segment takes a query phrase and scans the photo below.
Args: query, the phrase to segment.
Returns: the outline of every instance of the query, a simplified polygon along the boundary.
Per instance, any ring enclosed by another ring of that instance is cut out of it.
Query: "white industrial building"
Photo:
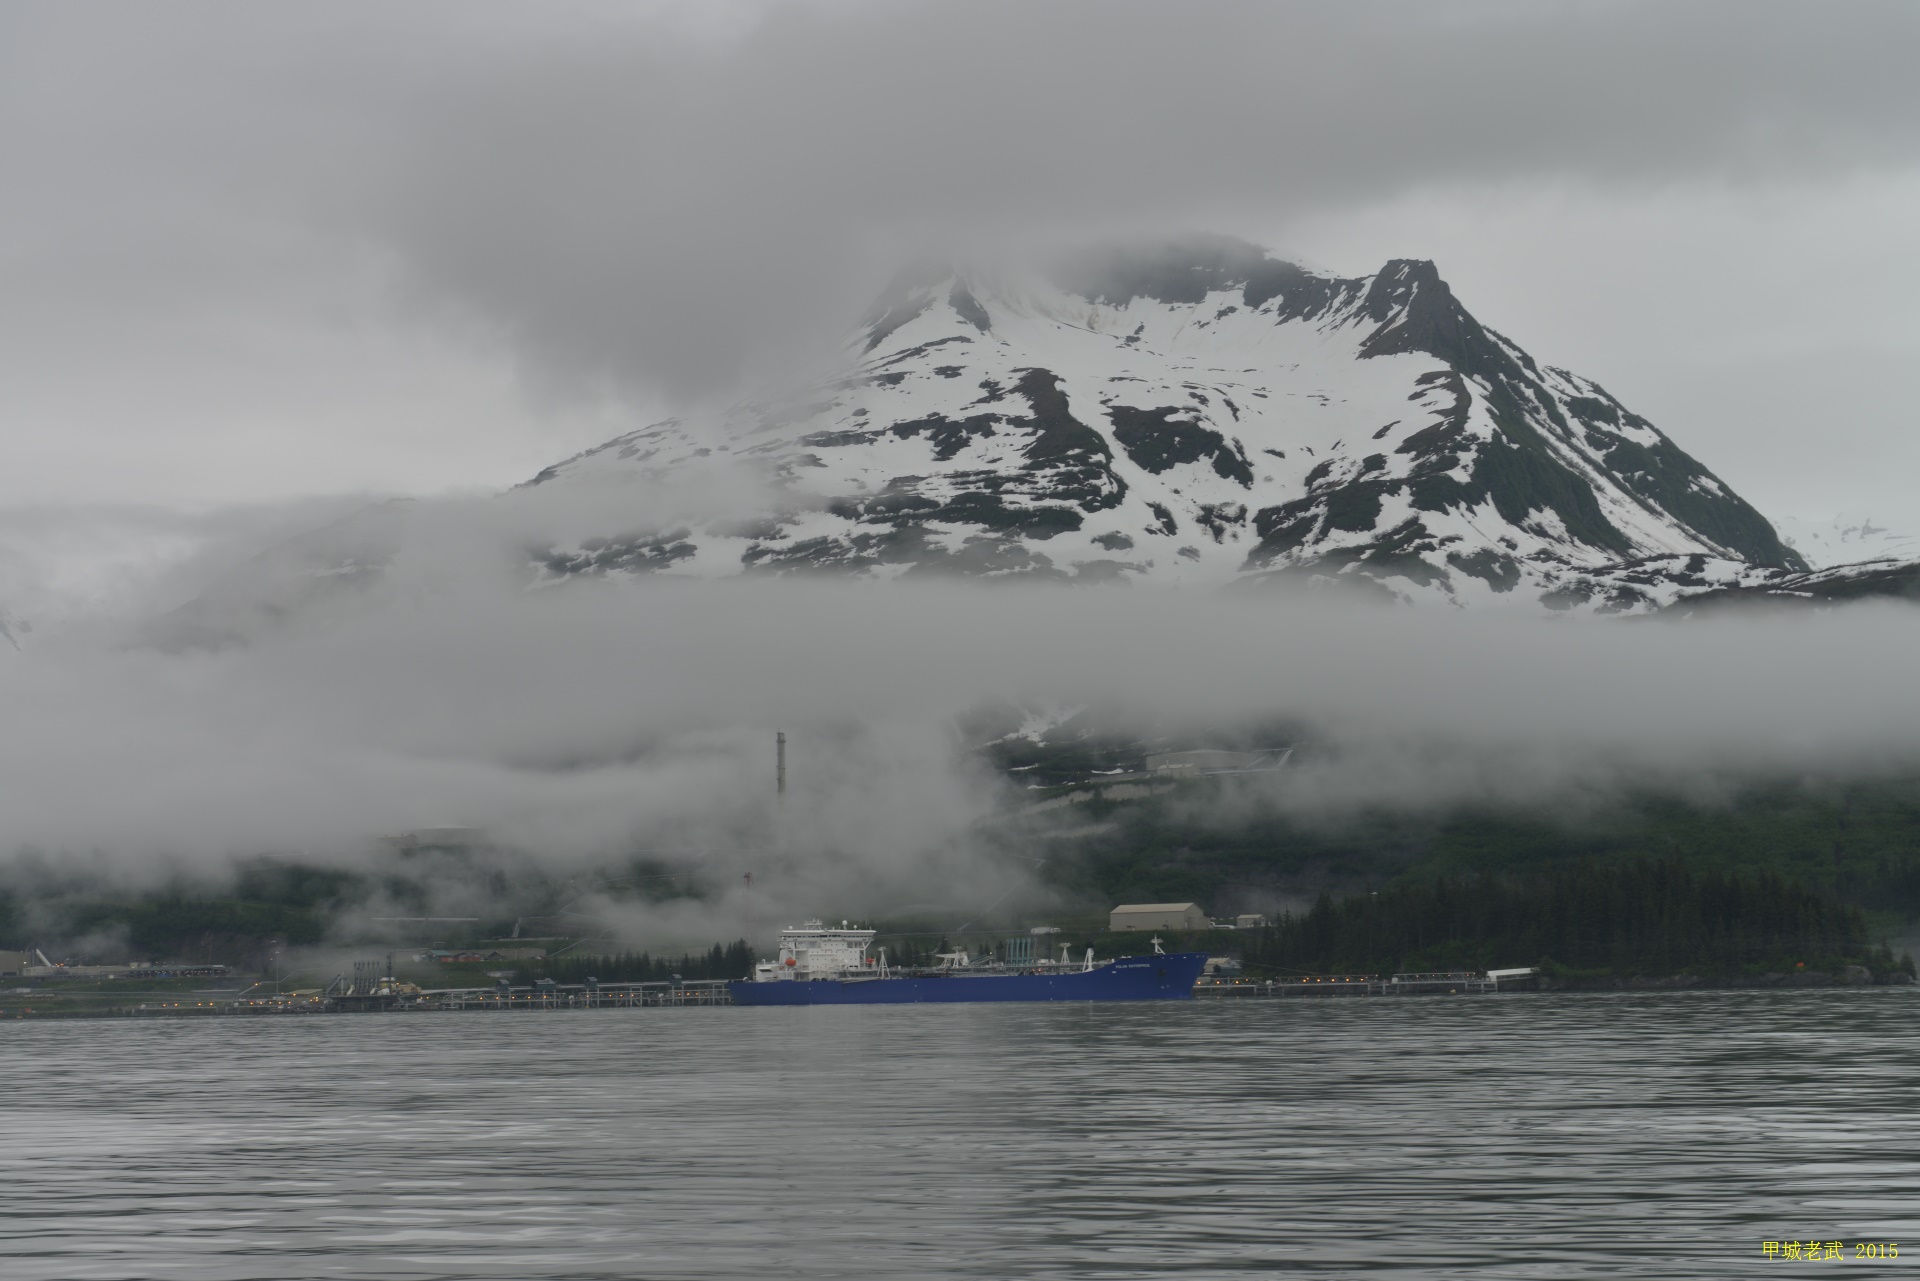
[[[1115,931],[1148,930],[1199,930],[1211,928],[1212,922],[1205,912],[1195,903],[1169,903],[1119,905],[1110,912],[1109,929]]]

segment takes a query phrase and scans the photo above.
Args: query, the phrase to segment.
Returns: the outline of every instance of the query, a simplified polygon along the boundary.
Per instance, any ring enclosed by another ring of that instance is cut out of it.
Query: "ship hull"
[[[1122,958],[1088,971],[1060,973],[969,974],[962,972],[930,976],[888,977],[857,975],[842,979],[735,981],[728,985],[736,1005],[799,1005],[1041,1001],[1191,1000],[1195,983],[1205,968],[1204,953],[1176,953]]]

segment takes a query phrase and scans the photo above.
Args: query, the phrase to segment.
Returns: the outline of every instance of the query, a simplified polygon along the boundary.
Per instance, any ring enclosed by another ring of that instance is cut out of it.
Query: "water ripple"
[[[1018,1006],[616,1011],[172,1022],[12,1023],[0,1030],[0,1070],[11,1084],[0,1106],[0,1276],[34,1281],[541,1278],[1122,1278],[1272,1275],[1519,1278],[1827,1276],[1833,1265],[1764,1261],[1762,1239],[1912,1241],[1890,1276],[1920,1252],[1920,1006],[1912,990],[1288,1001],[1168,1006]]]

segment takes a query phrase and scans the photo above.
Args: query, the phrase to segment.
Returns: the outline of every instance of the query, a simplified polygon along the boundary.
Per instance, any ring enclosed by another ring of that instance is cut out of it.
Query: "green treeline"
[[[1541,964],[1624,975],[1725,975],[1864,964],[1878,974],[1913,966],[1872,945],[1862,911],[1811,892],[1773,872],[1695,871],[1671,859],[1607,864],[1578,861],[1516,875],[1455,877],[1403,883],[1336,901],[1325,895],[1304,915],[1284,917],[1249,945],[1244,960],[1269,969],[1310,973],[1380,973],[1464,967],[1479,968]]]
[[[239,948],[275,937],[291,944],[314,944],[324,939],[328,920],[321,911],[282,903],[194,897],[169,894],[131,902],[88,904],[75,909],[69,918],[68,931],[78,934],[123,932],[130,950],[148,959],[190,955],[201,946],[213,946],[224,956]]]
[[[1831,898],[1864,907],[1879,923],[1920,920],[1920,775],[1844,783],[1754,778],[1712,804],[1655,792],[1625,792],[1573,820],[1546,806],[1469,806],[1431,811],[1387,808],[1354,810],[1337,823],[1301,820],[1261,795],[1254,784],[1225,779],[1200,780],[1165,795],[1124,802],[1088,802],[1087,816],[1116,824],[1112,832],[1077,858],[1049,863],[1047,876],[1064,890],[1092,902],[1214,901],[1233,886],[1294,885],[1306,878],[1340,884],[1519,873],[1562,863],[1681,859],[1692,868],[1729,873],[1773,872]]]
[[[675,975],[687,980],[740,979],[750,977],[755,959],[753,949],[744,938],[724,947],[716,943],[707,953],[654,957],[645,952],[595,956],[564,956],[520,965],[514,981],[525,984],[539,978],[550,978],[560,983],[582,983],[590,976],[602,982],[641,982],[668,981]]]

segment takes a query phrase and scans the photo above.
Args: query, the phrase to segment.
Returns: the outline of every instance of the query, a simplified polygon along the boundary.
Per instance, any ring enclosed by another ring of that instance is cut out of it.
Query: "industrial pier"
[[[0,1007],[0,1017],[59,1018],[251,1016],[468,1011],[507,1012],[662,1007],[713,1007],[733,1004],[725,979],[572,984],[562,985],[543,980],[531,986],[424,990],[389,978],[356,982],[338,980],[325,991],[278,994],[181,993],[179,1000],[147,1000],[137,1004],[62,1010],[44,1001]]]
[[[726,980],[687,980],[676,983],[658,981],[644,982],[536,986],[509,989],[483,988],[432,990],[404,999],[397,994],[342,994],[331,999],[334,1009],[344,1012],[394,1009],[409,1012],[473,1010],[494,1011],[700,1006],[720,1006],[733,1004]]]
[[[1400,973],[1384,979],[1373,975],[1291,976],[1266,979],[1236,978],[1204,978],[1194,987],[1196,999],[1250,999],[1280,997],[1343,997],[1487,994],[1505,991],[1538,990],[1538,972],[1532,968],[1482,971],[1455,971]]]

